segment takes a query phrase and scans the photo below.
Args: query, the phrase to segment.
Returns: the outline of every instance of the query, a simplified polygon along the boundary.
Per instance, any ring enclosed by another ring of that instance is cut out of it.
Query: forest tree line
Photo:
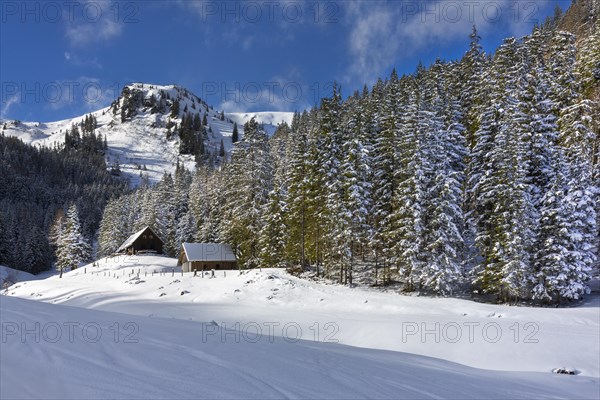
[[[54,148],[36,147],[24,144],[21,140],[0,134],[0,264],[32,273],[36,273],[50,269],[56,260],[56,243],[52,236],[50,228],[69,208],[77,223],[78,240],[88,247],[94,241],[105,206],[111,197],[116,197],[128,190],[125,182],[113,178],[107,168],[103,154],[106,147],[106,141],[95,133],[96,120],[91,115],[85,117],[80,124],[75,124],[65,132],[65,144]],[[90,259],[91,251],[84,258]]]

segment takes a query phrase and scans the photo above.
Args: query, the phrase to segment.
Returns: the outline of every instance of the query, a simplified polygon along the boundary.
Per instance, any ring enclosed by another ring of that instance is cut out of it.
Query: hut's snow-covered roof
[[[218,243],[183,243],[182,246],[188,261],[200,261],[215,262],[219,261],[224,262],[236,262],[236,257],[230,245]]]

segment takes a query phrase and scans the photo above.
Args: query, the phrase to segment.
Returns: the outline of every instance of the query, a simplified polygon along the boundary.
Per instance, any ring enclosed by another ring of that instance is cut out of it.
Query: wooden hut
[[[211,270],[228,270],[237,269],[237,259],[230,245],[218,243],[183,243],[181,253],[178,264],[182,265],[183,272],[187,272]]]
[[[119,253],[135,254],[139,252],[144,252],[162,254],[163,252],[163,241],[148,227],[146,227],[132,235],[121,245],[117,251]]]

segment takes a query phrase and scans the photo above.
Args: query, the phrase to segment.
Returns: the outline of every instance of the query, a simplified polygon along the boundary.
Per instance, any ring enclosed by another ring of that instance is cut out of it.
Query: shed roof
[[[236,262],[236,257],[230,245],[218,243],[183,243],[182,245],[186,257],[188,261],[200,261],[215,262],[219,261],[224,262]]]
[[[117,252],[119,252],[124,251],[134,243],[146,230],[150,230],[150,232],[160,240],[152,230],[147,226],[141,230],[131,235],[117,250]]]

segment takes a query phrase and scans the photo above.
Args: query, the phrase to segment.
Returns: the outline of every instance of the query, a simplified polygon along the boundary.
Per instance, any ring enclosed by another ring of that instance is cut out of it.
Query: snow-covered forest
[[[0,135],[0,265],[13,266],[18,269],[32,273],[36,273],[49,269],[53,261],[53,253],[57,238],[53,238],[51,227],[55,220],[63,220],[63,216],[70,205],[74,206],[71,216],[77,219],[74,228],[81,234],[82,246],[88,244],[96,233],[106,204],[109,199],[126,191],[127,187],[125,183],[114,179],[108,170],[103,157],[97,150],[103,147],[102,141],[84,129],[80,138],[81,145],[78,149],[66,147],[60,149],[38,148],[27,145],[15,138]]]
[[[339,85],[316,109],[296,114],[290,127],[283,123],[270,140],[254,120],[244,126],[244,140],[235,144],[230,161],[219,169],[199,168],[194,174],[179,168],[155,186],[143,185],[132,193],[108,203],[99,233],[100,254],[109,254],[132,232],[146,225],[155,228],[165,240],[168,253],[176,255],[182,241],[220,241],[234,244],[243,268],[280,266],[312,268],[319,274],[342,283],[351,283],[358,267],[370,269],[378,283],[403,282],[404,290],[447,295],[464,288],[489,294],[499,301],[532,299],[547,302],[581,299],[596,263],[598,232],[597,196],[599,143],[597,81],[599,77],[600,35],[597,31],[580,39],[549,22],[522,39],[507,38],[492,57],[483,52],[476,29],[471,36],[470,49],[459,62],[438,61],[429,67],[419,65],[412,75],[390,77],[343,100]]]

